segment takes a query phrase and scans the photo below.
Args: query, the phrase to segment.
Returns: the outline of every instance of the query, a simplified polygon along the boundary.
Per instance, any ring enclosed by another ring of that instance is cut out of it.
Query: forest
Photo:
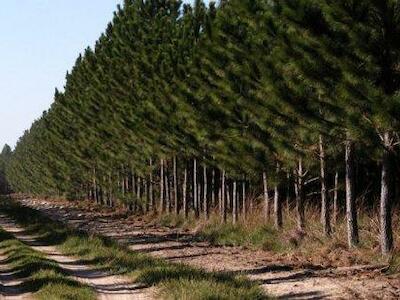
[[[112,20],[94,46],[78,56],[72,70],[67,72],[65,87],[55,90],[53,103],[19,140],[14,150],[6,146],[0,156],[0,191],[78,201],[87,200],[106,207],[122,207],[134,215],[176,215],[197,220],[216,218],[222,223],[238,224],[256,213],[279,232],[292,216],[296,231],[306,235],[311,222],[309,210],[317,211],[322,234],[327,239],[334,235],[338,223],[344,222],[346,233],[342,238],[350,249],[363,243],[359,221],[360,214],[369,213],[379,225],[379,251],[385,258],[396,251],[393,229],[400,195],[399,164],[400,118],[400,2],[396,0],[227,0],[206,4],[200,0],[191,5],[175,0],[126,0],[117,9]]]

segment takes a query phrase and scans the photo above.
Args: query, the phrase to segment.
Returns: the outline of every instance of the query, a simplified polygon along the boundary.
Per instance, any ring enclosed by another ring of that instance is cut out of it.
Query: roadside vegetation
[[[106,238],[74,231],[67,228],[61,224],[50,220],[34,210],[14,204],[8,200],[3,202],[0,211],[15,219],[20,224],[26,228],[28,233],[39,235],[42,241],[55,245],[63,254],[78,257],[104,270],[119,274],[125,274],[133,280],[146,286],[157,286],[160,297],[164,299],[188,299],[189,294],[191,299],[267,299],[258,284],[242,277],[227,273],[208,272],[181,264],[175,264],[143,254],[132,251]]]
[[[22,283],[18,285],[18,289],[25,292],[34,292],[34,299],[42,300],[55,299],[88,300],[92,300],[96,299],[94,291],[89,287],[69,278],[58,265],[55,261],[46,258],[44,254],[34,250],[20,241],[16,239],[10,234],[0,228],[0,251],[6,256],[6,260],[1,263],[9,265],[12,269],[10,271],[17,280],[21,279]]]

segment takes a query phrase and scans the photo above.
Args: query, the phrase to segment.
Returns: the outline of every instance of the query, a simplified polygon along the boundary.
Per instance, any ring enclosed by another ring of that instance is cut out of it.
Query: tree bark
[[[196,218],[197,217],[199,216],[198,195],[197,188],[198,188],[197,183],[197,159],[194,159],[193,162],[193,201]]]
[[[162,158],[160,161],[160,213],[162,213],[165,211],[164,198],[164,161]]]
[[[392,216],[392,201],[394,193],[393,192],[392,164],[391,141],[391,136],[389,132],[385,132],[383,138],[385,147],[382,160],[381,187],[380,206],[380,231],[381,249],[382,255],[388,255],[392,252],[393,248]]]
[[[264,217],[266,221],[268,221],[270,217],[270,201],[268,192],[268,188],[267,173],[265,172],[263,172],[263,181],[264,199]]]
[[[305,222],[304,201],[304,190],[303,175],[304,177],[303,169],[303,165],[302,158],[300,158],[298,162],[298,166],[297,170],[295,187],[296,199],[297,224],[298,230],[303,231],[304,231],[305,227]]]
[[[324,145],[324,141],[322,135],[320,135],[319,140],[320,172],[321,194],[321,221],[323,226],[323,230],[326,237],[331,235],[330,216],[330,207],[329,200],[327,196],[326,179],[326,162]]]
[[[187,218],[188,214],[188,210],[187,195],[187,169],[186,164],[184,168],[183,184],[182,189],[182,193],[183,209],[185,218]]]
[[[242,185],[242,213],[244,220],[246,217],[246,213],[247,215],[246,208],[246,182],[243,178]]]
[[[177,178],[177,161],[176,156],[174,156],[173,161],[173,176],[174,194],[174,209],[175,215],[178,215],[179,213],[179,208],[178,195]]]
[[[338,213],[339,215],[338,206],[338,182],[339,174],[337,170],[335,173],[334,189],[333,204],[333,214],[334,224],[337,225],[338,219]]]
[[[356,203],[354,171],[354,150],[355,152],[354,142],[350,138],[349,134],[347,132],[346,144],[345,149],[346,155],[345,159],[346,165],[346,215],[347,223],[348,243],[349,247],[355,247],[359,242],[357,215]]]
[[[212,209],[215,209],[215,204],[216,206],[215,201],[215,170],[213,167],[212,172],[212,176],[211,181],[212,179],[211,185],[211,189],[212,193],[211,194],[211,205]]]
[[[208,194],[207,177],[207,168],[205,164],[203,166],[203,210],[204,216],[207,220],[209,216],[209,211],[207,195]]]
[[[225,170],[222,171],[221,188],[221,205],[222,203],[221,210],[222,214],[223,222],[226,222],[227,220],[227,209],[225,193]]]
[[[169,214],[171,210],[170,193],[169,189],[170,187],[169,181],[168,174],[167,170],[168,168],[166,165],[166,169],[164,173],[164,177],[165,193],[165,202],[166,210]]]
[[[274,187],[274,212],[275,226],[277,229],[281,229],[283,225],[282,212],[282,203],[280,200],[279,189],[279,185],[277,182]],[[277,163],[276,172],[277,176],[278,175],[280,170],[279,163]]]
[[[149,199],[150,205],[149,209],[151,210],[155,210],[154,200],[153,187],[153,163],[151,158],[150,160],[150,167],[149,184]]]
[[[237,184],[235,179],[233,182],[232,203],[232,210],[233,224],[236,224],[238,219],[238,214],[237,191]]]

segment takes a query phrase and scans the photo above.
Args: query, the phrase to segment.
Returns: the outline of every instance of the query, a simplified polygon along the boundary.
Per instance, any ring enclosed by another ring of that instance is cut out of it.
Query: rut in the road
[[[110,274],[106,272],[98,270],[88,265],[81,262],[76,258],[65,256],[53,246],[45,245],[39,241],[38,237],[31,235],[24,234],[24,229],[16,224],[13,220],[3,215],[0,215],[0,226],[6,231],[14,235],[19,240],[30,246],[35,250],[43,253],[49,258],[57,262],[64,271],[74,280],[92,287],[97,294],[97,298],[102,300],[149,299],[154,299],[154,289],[138,284],[132,283],[132,279],[124,276]],[[2,290],[7,290],[7,286],[9,286],[8,290],[19,283],[12,278],[5,280],[3,275],[0,279]],[[5,296],[9,299],[28,299],[32,296],[21,291],[13,290],[11,295]]]

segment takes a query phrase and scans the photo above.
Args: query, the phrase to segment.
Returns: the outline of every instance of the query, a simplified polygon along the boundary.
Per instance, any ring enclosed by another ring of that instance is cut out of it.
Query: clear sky
[[[0,147],[7,143],[13,147],[18,139],[36,118],[40,117],[43,111],[49,108],[54,94],[55,87],[63,88],[65,81],[66,71],[71,69],[79,53],[83,51],[87,46],[92,46],[111,20],[113,11],[122,0],[10,0],[3,1],[0,13]]]

